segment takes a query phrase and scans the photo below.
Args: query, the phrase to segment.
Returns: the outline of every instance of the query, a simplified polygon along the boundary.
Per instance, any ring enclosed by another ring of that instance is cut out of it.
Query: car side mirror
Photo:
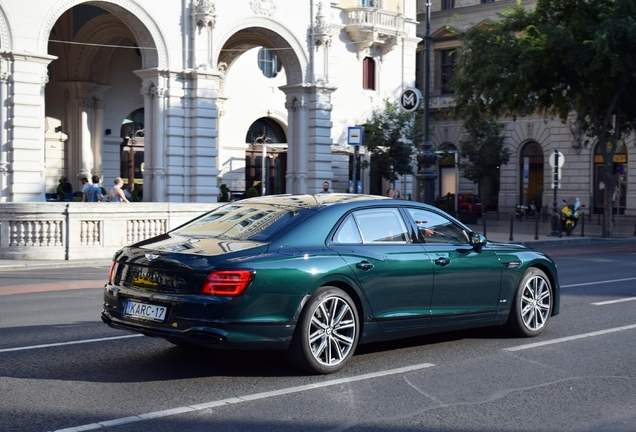
[[[479,253],[486,244],[487,243],[487,239],[481,234],[475,232],[471,232],[469,235],[470,239],[470,244],[474,249],[475,251]]]

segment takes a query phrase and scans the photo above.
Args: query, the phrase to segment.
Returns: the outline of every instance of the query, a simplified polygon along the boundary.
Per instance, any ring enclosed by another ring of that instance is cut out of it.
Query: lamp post
[[[426,51],[425,66],[425,87],[424,104],[425,126],[425,140],[422,152],[417,157],[418,163],[421,168],[416,175],[418,182],[419,197],[418,201],[423,202],[430,205],[434,205],[435,199],[435,181],[437,177],[434,169],[437,157],[431,150],[432,144],[430,140],[430,114],[429,110],[430,100],[430,57],[431,43],[430,20],[431,0],[426,0],[426,26],[425,47]]]

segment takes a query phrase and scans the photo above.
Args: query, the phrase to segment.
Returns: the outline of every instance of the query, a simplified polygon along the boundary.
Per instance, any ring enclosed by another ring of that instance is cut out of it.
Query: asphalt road
[[[280,354],[274,352],[254,353],[190,350],[174,347],[166,342],[110,329],[100,322],[101,288],[109,270],[105,267],[0,272],[0,431],[102,430],[112,432],[137,431],[399,431],[636,431],[636,240],[541,247],[553,256],[559,267],[562,296],[561,314],[551,320],[542,336],[532,339],[513,338],[499,328],[455,332],[360,347],[347,368],[332,376],[306,376],[287,367]]]

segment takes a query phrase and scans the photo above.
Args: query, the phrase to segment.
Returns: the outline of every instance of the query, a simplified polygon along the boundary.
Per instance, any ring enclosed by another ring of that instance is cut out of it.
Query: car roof
[[[290,209],[317,208],[336,204],[366,201],[393,200],[392,198],[376,195],[355,194],[335,193],[321,193],[319,194],[308,194],[294,195],[290,194],[280,195],[270,195],[250,198],[239,201],[234,204],[246,204],[255,203],[275,206],[280,207],[286,207]]]

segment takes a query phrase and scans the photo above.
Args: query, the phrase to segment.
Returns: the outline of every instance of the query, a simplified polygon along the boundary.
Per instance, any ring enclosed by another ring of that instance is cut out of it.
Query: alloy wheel
[[[331,296],[322,300],[313,311],[308,331],[308,339],[311,352],[316,361],[325,366],[335,366],[346,360],[355,342],[357,329],[355,316],[351,306],[341,298],[336,296]]]
[[[543,328],[548,320],[551,309],[551,296],[550,285],[542,276],[536,275],[527,280],[521,296],[521,317],[525,326],[530,330],[537,331]]]

